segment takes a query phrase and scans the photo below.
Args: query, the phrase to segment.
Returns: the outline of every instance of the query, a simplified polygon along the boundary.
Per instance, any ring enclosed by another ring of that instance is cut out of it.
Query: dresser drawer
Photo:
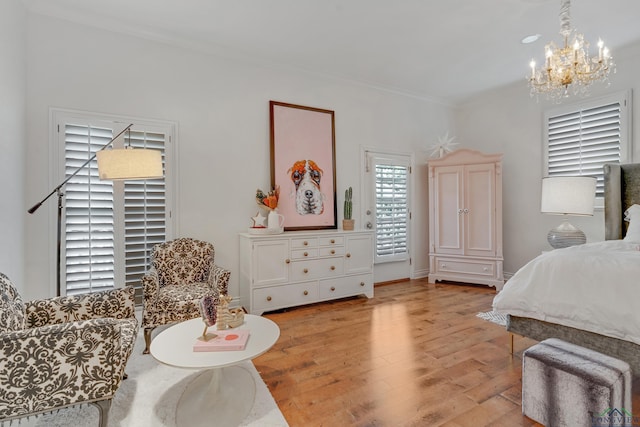
[[[323,257],[332,256],[343,256],[345,253],[345,248],[342,246],[338,246],[336,247],[322,247],[318,248],[319,254],[319,256]]]
[[[373,279],[372,274],[365,274],[359,275],[331,279],[321,280],[319,286],[319,295],[321,300],[332,299],[367,293],[373,291]]]
[[[318,256],[318,249],[316,248],[307,248],[309,249],[305,249],[293,250],[291,252],[291,259],[294,260],[306,259],[315,258]]]
[[[436,258],[436,267],[437,273],[450,273],[465,274],[482,275],[492,277],[495,275],[495,262],[478,260],[465,260],[445,258]]]
[[[255,289],[253,291],[253,311],[258,311],[260,312],[274,310],[280,308],[312,303],[318,300],[318,285],[316,281],[309,282]]]
[[[318,239],[315,237],[307,237],[303,238],[292,238],[291,241],[291,248],[294,249],[299,249],[314,248],[318,246]]]
[[[344,237],[342,236],[323,236],[318,238],[318,242],[319,246],[343,246],[344,244]]]
[[[325,258],[310,260],[306,260],[296,261],[291,263],[290,276],[290,281],[301,281],[305,280],[330,277],[339,276],[344,274],[344,258],[335,257],[337,258]]]

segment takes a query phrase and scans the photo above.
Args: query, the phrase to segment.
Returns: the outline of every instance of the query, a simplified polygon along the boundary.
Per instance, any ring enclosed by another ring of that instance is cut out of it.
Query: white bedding
[[[614,240],[588,244],[550,251],[539,256],[518,270],[494,299],[493,306],[498,313],[531,318],[572,327],[640,344],[640,244]]]

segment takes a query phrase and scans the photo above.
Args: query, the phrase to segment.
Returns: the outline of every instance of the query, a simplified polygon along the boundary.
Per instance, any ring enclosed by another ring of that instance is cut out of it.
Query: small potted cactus
[[[354,219],[352,219],[352,187],[349,187],[345,192],[344,209],[343,230],[354,230]]]

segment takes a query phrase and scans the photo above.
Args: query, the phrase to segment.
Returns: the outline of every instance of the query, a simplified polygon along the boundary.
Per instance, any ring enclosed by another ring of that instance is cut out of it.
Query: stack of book
[[[214,336],[205,341],[203,337],[199,337],[196,341],[193,347],[194,352],[230,351],[241,350],[245,349],[249,336],[249,330],[237,330],[218,330],[213,333],[207,333],[207,337]]]

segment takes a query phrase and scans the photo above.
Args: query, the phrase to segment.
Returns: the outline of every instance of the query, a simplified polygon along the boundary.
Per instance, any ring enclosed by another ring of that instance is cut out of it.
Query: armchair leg
[[[108,417],[111,404],[112,400],[108,399],[102,400],[91,403],[98,408],[99,414],[99,427],[107,427],[108,423]]]
[[[148,328],[144,328],[145,349],[144,349],[142,354],[149,354],[150,350],[151,338],[151,334],[154,328],[156,327],[150,327]]]

